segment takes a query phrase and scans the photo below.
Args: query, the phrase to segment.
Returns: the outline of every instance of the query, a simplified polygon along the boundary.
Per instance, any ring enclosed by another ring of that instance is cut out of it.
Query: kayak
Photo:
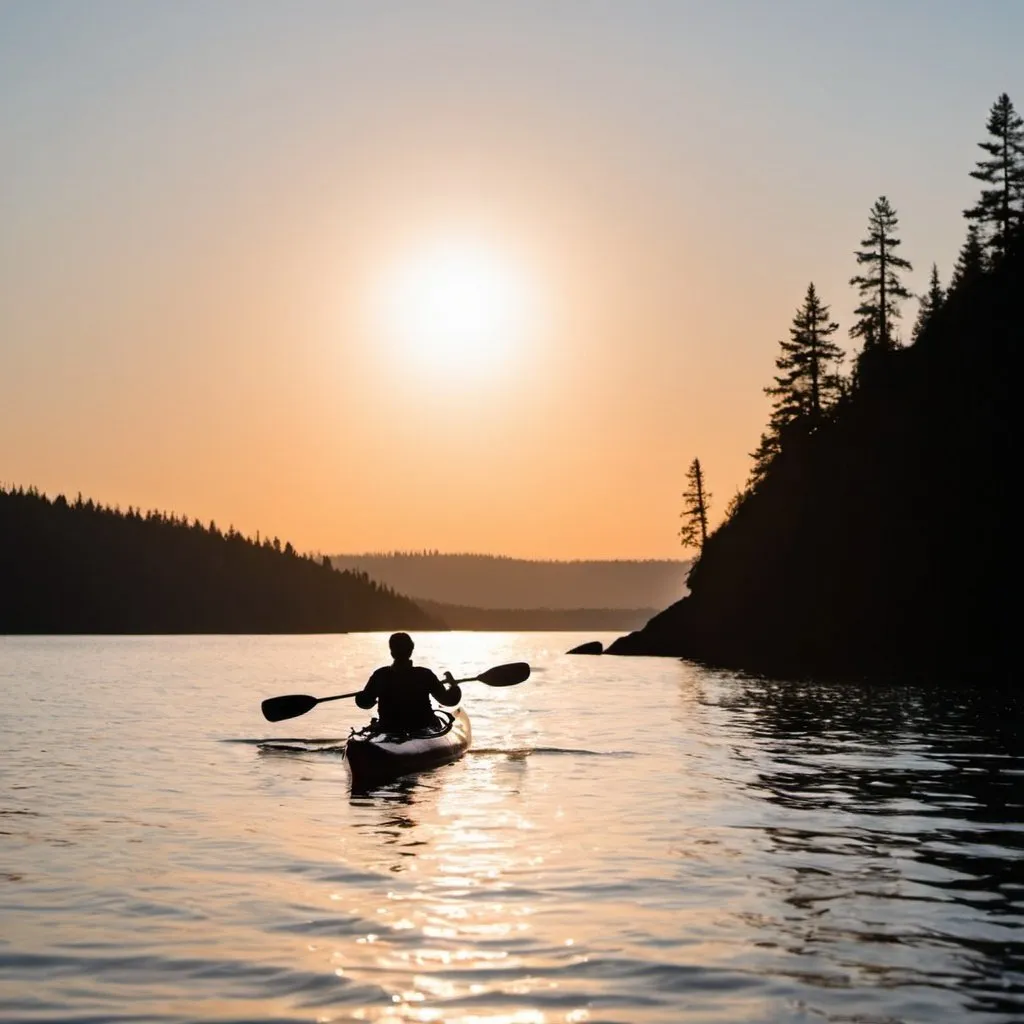
[[[469,718],[461,708],[453,712],[435,711],[436,726],[414,733],[393,734],[381,731],[375,721],[363,729],[353,732],[347,743],[345,756],[350,772],[353,789],[363,789],[398,777],[447,764],[460,758],[469,748],[472,736]]]

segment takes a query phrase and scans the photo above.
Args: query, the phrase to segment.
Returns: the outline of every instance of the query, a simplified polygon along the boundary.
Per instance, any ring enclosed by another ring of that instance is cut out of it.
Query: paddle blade
[[[274,722],[296,717],[306,713],[319,703],[318,698],[302,694],[294,694],[269,698],[263,701],[261,706],[264,717],[269,721]]]
[[[481,673],[476,679],[490,686],[499,687],[515,685],[524,681],[529,677],[531,670],[529,663],[518,662],[497,666]]]

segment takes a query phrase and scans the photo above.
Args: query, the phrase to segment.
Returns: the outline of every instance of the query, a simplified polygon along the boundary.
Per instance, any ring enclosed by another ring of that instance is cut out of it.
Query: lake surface
[[[357,688],[387,654],[384,636],[94,638],[0,638],[0,1019],[19,1022],[348,1021],[490,1024],[742,1022],[1004,1022],[1024,1020],[1024,743],[1019,705],[955,690],[769,683],[669,660],[567,657],[561,652],[589,636],[558,634],[422,634],[416,661],[464,676],[505,661],[530,660],[535,676],[515,689],[464,688],[475,748],[463,761],[362,797],[351,798],[340,743],[367,716],[347,701],[323,705],[304,717],[270,726],[259,714],[260,699],[287,691],[327,695]]]

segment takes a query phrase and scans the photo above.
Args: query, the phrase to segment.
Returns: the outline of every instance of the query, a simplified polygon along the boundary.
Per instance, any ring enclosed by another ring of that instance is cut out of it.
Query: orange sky
[[[863,80],[861,46],[876,37],[886,5],[854,4],[808,23],[805,4],[663,5],[598,13],[589,4],[487,11],[478,6],[204,5],[99,4],[86,8],[14,3],[0,9],[0,194],[6,225],[0,241],[0,481],[183,513],[290,540],[302,550],[345,551],[432,548],[550,558],[683,556],[675,536],[687,462],[700,456],[719,511],[744,479],[769,407],[761,393],[792,315],[811,279],[846,331],[854,301],[847,283],[871,203],[884,191],[898,209],[913,288],[922,290],[933,259],[947,280],[976,186],[968,176],[990,104],[1003,89],[1024,105],[1022,71],[1007,30],[992,42],[986,16],[1022,20],[1021,11],[980,4],[968,25],[960,8],[909,3],[887,22],[875,78]],[[452,238],[479,242],[534,301],[496,363],[431,365],[429,346],[397,338],[372,303],[394,270]]]

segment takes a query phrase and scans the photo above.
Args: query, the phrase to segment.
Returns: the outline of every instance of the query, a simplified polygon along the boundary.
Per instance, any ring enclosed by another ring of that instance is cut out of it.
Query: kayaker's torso
[[[357,703],[366,708],[377,702],[381,728],[388,731],[405,732],[429,728],[437,722],[430,699],[432,695],[447,704],[445,686],[430,669],[408,663],[397,663],[375,670]]]

